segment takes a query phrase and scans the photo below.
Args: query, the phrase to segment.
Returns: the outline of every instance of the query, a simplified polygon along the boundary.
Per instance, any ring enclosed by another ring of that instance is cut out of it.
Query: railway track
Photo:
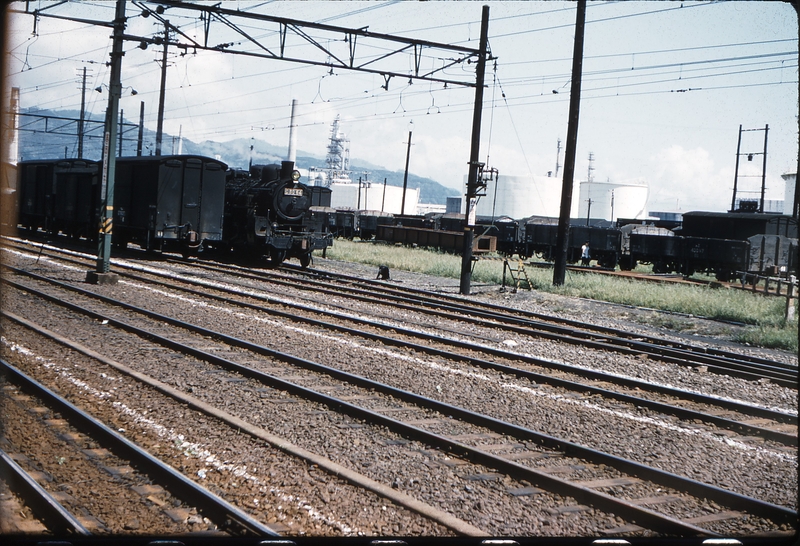
[[[576,393],[586,393],[649,409],[686,420],[701,422],[744,435],[764,438],[791,446],[797,446],[797,415],[726,400],[689,391],[655,385],[642,380],[627,379],[600,372],[582,369],[569,365],[521,355],[472,343],[449,341],[444,344],[439,336],[399,327],[394,324],[382,325],[371,319],[364,319],[277,300],[273,297],[256,298],[272,307],[270,314],[378,341],[385,345],[413,348],[421,353],[435,354],[453,360],[465,360],[465,354],[453,350],[469,351],[468,361],[474,365],[526,378],[539,384],[547,384]],[[231,299],[243,290],[234,286],[223,287],[206,283],[201,279],[192,280],[182,273],[161,277],[175,290],[257,310],[263,309],[260,303],[245,303]],[[552,370],[572,374],[583,381],[556,377],[543,372]],[[121,273],[128,278],[141,281],[146,279],[139,274]],[[208,287],[221,292],[223,296],[213,296],[208,293]],[[641,392],[654,393],[655,399],[642,398]],[[521,365],[535,366],[543,371],[524,369]],[[623,388],[615,390],[605,388],[609,383]],[[291,307],[288,313],[274,308],[279,307]],[[353,323],[360,329],[346,326],[341,323]],[[373,332],[374,328],[393,336]],[[490,359],[473,355],[485,353]],[[192,286],[178,286],[173,281]],[[687,407],[686,402],[693,403],[694,407]],[[237,270],[238,275],[249,275]],[[334,318],[336,323],[324,320]]]
[[[11,488],[19,494],[40,518],[49,532],[57,536],[83,536],[116,534],[137,530],[143,525],[156,534],[189,534],[212,536],[280,536],[272,530],[152,456],[146,451],[7,362],[0,360],[0,371],[3,377],[4,417],[6,423],[0,462]],[[47,440],[52,457],[42,457],[30,443],[34,438],[41,442]],[[92,496],[110,496],[107,503],[92,502]],[[122,513],[109,507],[124,501],[126,508]],[[87,496],[81,483],[90,483],[92,492]],[[163,507],[154,518],[151,507]],[[110,481],[117,482],[118,487],[104,486]],[[76,482],[76,474],[83,478]]]
[[[506,331],[587,347],[646,357],[668,363],[686,366],[703,366],[706,371],[752,380],[766,379],[788,388],[798,388],[798,366],[753,356],[677,342],[535,313],[515,311],[491,304],[465,302],[461,299],[424,291],[404,289],[350,276],[283,267],[300,275],[316,277],[318,282],[313,283],[275,274],[270,271],[253,272],[237,267],[228,268],[199,262],[194,267],[219,271],[235,271],[240,275],[262,280],[304,291],[311,290],[338,297],[345,293],[352,299],[383,306],[389,302],[397,308],[449,319],[456,317],[461,321],[485,327],[502,328]],[[342,282],[334,288],[329,287],[331,279]]]
[[[293,274],[288,276],[269,270],[256,272],[239,266],[194,262],[190,262],[196,267],[214,271],[227,272],[267,281],[302,291],[312,290],[334,296],[346,294],[352,299],[378,305],[390,303],[398,308],[444,318],[458,317],[461,321],[487,327],[501,327],[505,330],[571,344],[650,358],[668,363],[687,366],[704,366],[707,371],[752,380],[766,379],[790,388],[797,388],[799,380],[797,364],[788,364],[710,347],[703,347],[547,315],[523,311],[428,291],[410,289],[380,281],[285,265],[280,268]],[[338,283],[331,288],[331,281]]]
[[[509,328],[521,328],[529,333],[551,339],[588,346],[626,351],[630,350],[632,354],[641,354],[675,364],[704,364],[709,366],[709,371],[752,379],[767,378],[787,387],[796,387],[798,383],[798,366],[780,363],[767,359],[706,347],[700,347],[664,339],[537,313],[509,309],[501,306],[478,302],[465,302],[464,299],[432,292],[387,285],[387,283],[345,275],[283,266],[283,269],[303,276],[320,278],[324,281],[334,280],[352,286],[355,297],[367,297],[379,291],[381,296],[367,301],[391,300],[400,305],[412,303],[441,316],[456,313],[464,317],[477,317],[474,322],[491,321]],[[294,287],[303,290],[303,283],[296,283]],[[263,274],[267,278],[272,274],[268,272]]]
[[[331,388],[341,386],[341,382],[345,380],[351,401],[367,400],[366,405],[375,404],[390,408],[389,415],[397,411],[412,412],[408,405],[412,403],[421,407],[421,414],[395,422],[384,415],[378,422],[382,426],[395,428],[401,436],[415,438],[412,434],[421,434],[416,429],[441,427],[447,429],[459,427],[466,428],[468,424],[473,427],[482,426],[485,430],[468,429],[456,435],[432,435],[431,431],[426,431],[422,441],[429,445],[438,446],[445,455],[439,457],[443,460],[454,454],[472,464],[481,464],[492,469],[504,469],[511,478],[520,480],[519,475],[527,476],[523,479],[532,484],[548,484],[548,487],[566,486],[553,479],[553,474],[557,475],[567,470],[571,473],[584,474],[571,481],[566,479],[561,480],[571,484],[567,494],[578,500],[586,498],[595,499],[587,502],[589,506],[601,505],[612,501],[602,495],[597,496],[590,492],[594,488],[582,482],[592,482],[595,488],[641,487],[640,476],[656,469],[647,470],[642,468],[632,471],[626,476],[608,476],[587,480],[586,473],[595,473],[598,467],[605,466],[614,468],[616,472],[622,472],[618,466],[633,463],[629,461],[617,461],[607,458],[609,454],[591,455],[580,452],[581,446],[576,446],[562,439],[548,438],[510,423],[498,422],[496,418],[488,420],[486,415],[477,415],[479,425],[468,421],[467,416],[476,412],[465,411],[463,416],[459,415],[459,421],[453,425],[444,418],[458,412],[458,408],[451,404],[446,404],[408,392],[385,390],[392,388],[363,378],[349,376],[336,370],[327,369],[306,365],[304,369],[304,379],[319,385],[321,380],[316,376],[312,379],[306,379],[305,374],[313,371],[318,374],[323,373],[338,380]],[[210,339],[223,339],[221,352],[231,352],[231,345],[260,354],[259,358],[265,356],[291,363],[294,368],[298,365],[298,359],[289,355],[278,355],[273,351],[264,352],[264,347],[246,346],[236,340],[223,338],[221,332],[211,332],[207,330],[201,331],[203,343],[207,345]],[[303,392],[306,397],[313,396],[299,389],[309,389],[287,379],[299,373],[293,368],[283,372],[278,377],[278,372],[268,373],[271,378],[266,378],[259,376],[261,380],[272,381],[270,388],[276,388],[274,385],[287,392]],[[705,530],[690,529],[701,522],[691,522],[692,517],[674,518],[672,523],[649,523],[652,527],[660,530],[681,528],[680,533],[715,532],[704,527]],[[526,464],[538,462],[542,465],[542,459],[553,459],[554,467],[561,470],[531,474]],[[347,408],[347,411],[357,411],[357,405],[340,396],[324,402],[329,407]],[[172,322],[174,327],[186,326],[186,321],[178,318],[174,319],[167,317],[150,314],[148,322],[160,324]],[[741,513],[733,514],[731,510],[716,511],[717,520],[713,525],[719,525],[721,521],[734,520],[741,516]],[[646,510],[634,516],[629,516],[629,520],[640,523],[644,521],[655,521],[657,517]],[[492,442],[490,450],[481,449],[481,442],[485,445],[487,441],[495,442],[497,437],[510,437],[511,441],[500,447]],[[356,413],[364,422],[373,422],[378,418],[370,414],[381,413],[373,409],[363,413]],[[94,316],[95,320],[109,321],[108,323],[120,327],[122,322],[110,316]],[[615,528],[615,532],[641,532],[641,525],[629,523],[626,531],[620,531],[621,527]],[[242,368],[240,363],[235,369],[239,374],[247,374],[248,378],[257,373],[249,367]],[[490,453],[496,451],[522,454],[511,458],[498,457]],[[680,502],[688,502],[681,489],[691,488],[685,481],[682,486],[675,489],[679,494]],[[490,476],[491,472],[484,472],[481,478],[476,478],[476,481],[501,479],[497,476]],[[49,283],[60,291],[67,290],[75,292],[74,287],[69,287],[56,283]],[[740,507],[738,502],[729,497],[721,505]],[[782,515],[784,523],[797,516],[791,510]],[[393,398],[374,400],[377,392]],[[633,507],[618,506],[616,511],[633,510]],[[408,425],[408,420],[426,425],[425,427]],[[529,489],[523,496],[538,495],[538,493]],[[703,491],[702,496],[706,498],[713,498],[708,491]],[[583,509],[567,504],[573,508],[566,508],[578,512]],[[243,356],[245,361],[258,359],[252,356]],[[659,504],[660,500],[651,500],[644,504]],[[545,456],[540,456],[544,448],[551,449]],[[153,340],[155,333],[142,334]],[[467,438],[477,443],[477,447],[466,442]],[[18,286],[22,289],[31,292],[31,287]],[[318,393],[314,396],[320,396],[319,388],[309,390]],[[194,358],[199,358],[199,353],[193,349]],[[111,305],[116,302],[105,300],[105,305]],[[676,499],[663,502],[667,506]],[[780,520],[778,516],[773,513],[772,518]],[[524,486],[517,489],[523,489],[536,486]],[[134,309],[128,308],[125,312],[130,313]],[[39,282],[45,282],[45,279],[35,279]],[[84,297],[91,295],[86,293],[80,293]],[[676,487],[672,481],[668,487]],[[640,529],[635,529],[629,525],[636,525]],[[707,519],[715,520],[706,513]],[[214,365],[222,365],[217,360]],[[432,418],[430,412],[436,412]],[[557,459],[565,455],[565,459]],[[525,461],[525,465],[517,461]],[[723,495],[731,494],[716,492]],[[777,513],[782,513],[779,507]],[[662,527],[669,525],[677,527]],[[359,411],[366,411],[362,407]],[[170,338],[175,338],[174,333]],[[185,337],[179,334],[179,338]],[[702,523],[708,524],[707,520]],[[650,497],[640,497],[645,499]]]

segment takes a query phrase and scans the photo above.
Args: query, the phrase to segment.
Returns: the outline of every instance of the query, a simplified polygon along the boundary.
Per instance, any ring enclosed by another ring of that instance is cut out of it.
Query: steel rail
[[[548,384],[577,392],[588,392],[657,411],[687,420],[699,419],[719,427],[793,446],[798,444],[797,436],[735,421],[717,416],[567,380],[443,350],[398,339],[294,314],[183,287],[170,285],[171,289],[262,312],[272,315],[381,342],[388,345],[410,348],[423,353],[431,354],[526,378],[537,383]],[[245,295],[268,303],[291,307],[298,310],[327,316],[412,337],[420,338],[429,342],[450,344],[464,349],[488,353],[498,357],[521,361],[606,381],[614,381],[633,389],[645,390],[722,408],[754,417],[770,419],[779,422],[798,426],[798,416],[790,414],[683,390],[660,386],[636,380],[584,369],[461,341],[448,339],[394,325],[377,323],[370,320],[331,312],[254,294]],[[183,282],[203,286],[229,294],[243,295],[235,289],[179,278]],[[124,276],[147,282],[154,282],[129,273],[119,272]]]
[[[629,338],[640,339],[646,342],[667,346],[672,348],[703,353],[724,358],[730,358],[767,365],[780,365],[782,364],[765,358],[731,352],[713,348],[699,347],[684,343],[659,338],[643,334],[634,334],[615,328],[585,323],[580,321],[548,315],[520,309],[511,309],[499,305],[486,302],[468,302],[448,294],[432,292],[420,289],[413,289],[397,286],[387,286],[386,282],[361,278],[345,274],[312,270],[304,270],[290,264],[284,264],[280,268],[304,275],[325,278],[343,279],[351,283],[366,285],[373,289],[379,287],[385,292],[401,295],[410,295],[414,298],[433,305],[440,305],[443,299],[454,305],[462,305],[466,312],[470,312],[476,307],[497,311],[501,316],[516,314],[538,320],[558,322],[574,328],[598,332],[621,338]],[[788,369],[797,370],[798,365],[785,365]]]
[[[646,354],[666,362],[681,365],[703,364],[708,366],[708,371],[751,380],[767,378],[782,386],[796,389],[800,380],[797,366],[766,359],[709,348],[699,347],[644,335],[632,334],[616,329],[583,323],[522,310],[513,310],[514,313],[540,320],[561,322],[567,324],[570,328],[524,319],[515,319],[509,316],[507,308],[487,303],[481,303],[477,306],[499,311],[495,314],[477,309],[475,304],[465,305],[461,299],[446,295],[397,287],[387,288],[384,283],[336,273],[310,271],[283,264],[282,269],[320,278],[336,278],[370,286],[373,290],[359,290],[361,301],[386,303],[374,297],[374,287],[379,287],[390,294],[401,294],[388,298],[400,302],[414,299],[437,308],[443,308],[441,299],[446,299],[451,302],[450,310],[471,315],[484,315],[488,320],[509,321],[544,329],[532,332],[524,329],[519,332],[525,335],[537,335],[549,339],[635,355]],[[272,273],[254,273],[249,269],[228,264],[215,265],[194,263],[194,267],[223,271],[227,268],[246,273],[242,276],[305,289],[308,285],[299,285],[287,278],[275,279]],[[619,338],[620,344],[603,345],[591,331],[608,334],[607,338]],[[776,370],[773,376],[749,372],[751,363],[763,369]],[[438,311],[410,306],[406,309],[440,316]],[[497,327],[496,324],[485,324],[479,320],[469,317],[459,318],[485,327]],[[662,356],[663,345],[672,351],[672,356]],[[724,360],[732,360],[733,370],[725,367]],[[562,337],[559,331],[566,332],[567,337]],[[340,294],[341,290],[328,293]],[[187,264],[178,259],[177,263]]]
[[[609,336],[594,334],[550,324],[528,321],[526,327],[505,326],[497,323],[485,322],[485,320],[494,320],[495,316],[473,308],[462,309],[452,306],[421,307],[405,303],[403,297],[375,297],[374,291],[360,290],[360,294],[350,295],[351,298],[369,303],[387,304],[387,300],[392,300],[394,307],[440,317],[453,319],[452,312],[464,312],[455,319],[490,328],[501,327],[525,335],[532,335],[556,341],[631,355],[644,355],[663,362],[686,366],[702,364],[707,367],[709,372],[750,380],[759,380],[765,378],[783,387],[798,388],[798,375],[796,370],[785,371],[779,363],[773,362],[768,366],[706,356],[700,353],[675,350],[657,345],[633,340],[617,340]],[[253,278],[296,288],[308,289],[308,285],[304,285],[290,279],[276,279],[250,273]],[[342,295],[341,289],[315,287],[316,291],[333,295]],[[752,371],[754,367],[766,372]],[[201,265],[200,267],[213,268],[214,266]]]
[[[129,305],[49,279],[41,279],[60,287],[93,297],[112,305],[140,313],[147,317],[310,370],[318,372],[434,410],[446,415],[455,415],[468,422],[532,441],[546,447],[599,464],[605,464],[626,473],[740,510],[781,523],[796,524],[798,513],[790,509],[671,473],[467,410],[428,398],[227,335]],[[524,479],[604,510],[612,507],[619,515],[666,532],[714,534],[707,530],[671,518],[621,499],[547,474],[448,438],[440,436],[293,383],[128,324],[121,320],[62,301],[52,295],[37,293],[39,297],[120,328],[173,349],[307,399],[321,403],[337,411],[384,426],[477,463],[498,469],[518,479]],[[39,292],[23,286],[23,290]]]
[[[688,391],[662,386],[620,376],[573,366],[556,362],[448,338],[444,338],[418,331],[318,309],[249,293],[248,297],[305,311],[316,313],[434,342],[447,344],[462,348],[486,353],[503,358],[521,361],[534,365],[583,376],[593,380],[614,382],[623,386],[657,393],[720,407],[748,415],[794,425],[798,424],[798,416]],[[177,286],[171,288],[243,306],[261,310],[271,314],[302,321],[395,345],[412,346],[421,351],[451,358],[456,356],[463,361],[465,357],[425,346],[415,345],[392,338],[352,329],[340,325],[328,323],[275,310],[258,307],[251,304]],[[617,398],[647,407],[650,401],[552,377],[484,360],[468,358],[467,361],[476,365],[528,378],[538,383],[546,383],[577,391],[588,391],[612,398]],[[797,442],[796,436],[780,433],[739,423],[731,429],[759,435],[776,435],[771,438],[794,446]],[[689,419],[702,418],[725,428],[731,428],[730,421],[711,415],[697,413],[691,414],[682,408],[675,408],[678,413],[673,414]],[[174,275],[175,279],[185,283],[209,287],[222,292],[241,295],[239,291]],[[131,269],[142,270],[136,266],[126,266]],[[134,275],[119,273],[134,278],[139,278]]]
[[[90,536],[91,534],[80,522],[77,518],[66,509],[46,490],[23,469],[4,451],[0,448],[0,475],[7,483],[10,489],[20,495],[36,516],[41,519],[49,530],[59,534],[63,534],[79,536]]]
[[[491,369],[525,378],[540,384],[547,384],[576,392],[588,392],[688,420],[698,419],[722,428],[753,436],[757,436],[791,446],[798,445],[797,435],[772,430],[697,411],[583,384],[493,362],[405,341],[293,314],[182,287],[171,285],[172,289],[263,312],[273,315],[377,341],[389,345],[411,348],[422,353],[432,354],[469,363],[487,369]],[[496,356],[585,376],[594,380],[613,381],[630,388],[644,390],[719,407],[754,417],[770,419],[779,423],[798,424],[798,416],[700,394],[652,384],[554,362],[460,341],[440,338],[436,336],[396,326],[377,323],[369,320],[306,307],[263,296],[248,294],[248,296],[268,303],[294,307],[299,310],[333,317],[433,342],[444,342],[465,349],[488,353]],[[57,284],[59,282],[28,272],[17,270],[33,278]],[[241,295],[236,290],[214,285],[214,290]],[[154,282],[129,273],[119,272],[123,276],[148,282]],[[192,281],[180,277],[181,282],[204,285],[201,281]],[[85,295],[102,299],[99,295],[84,290]],[[80,291],[83,289],[67,285],[68,289]]]
[[[440,316],[452,317],[453,312],[464,313],[457,319],[487,327],[497,327],[498,324],[485,323],[479,318],[510,325],[509,330],[522,334],[535,335],[555,340],[578,344],[604,350],[615,350],[629,354],[648,354],[668,363],[681,364],[691,360],[693,364],[708,365],[710,370],[748,379],[766,377],[785,386],[797,388],[798,378],[798,367],[771,361],[759,362],[746,359],[732,353],[722,356],[709,354],[704,349],[690,346],[675,347],[670,343],[666,345],[656,338],[640,341],[628,335],[619,336],[617,332],[611,334],[591,332],[592,327],[580,322],[574,321],[567,327],[524,318],[513,318],[506,313],[498,313],[482,310],[473,305],[455,304],[443,304],[441,300],[426,301],[423,305],[431,305],[425,310],[403,303],[413,299],[423,301],[420,297],[390,296],[375,297],[374,290],[360,289],[350,289],[357,290],[362,301],[392,300],[405,309]],[[270,282],[292,283],[291,279],[279,281],[270,278]],[[761,369],[761,373],[749,371]]]
[[[187,499],[192,503],[211,520],[235,533],[250,536],[281,536],[281,535],[183,475],[79,408],[5,361],[0,358],[0,372],[8,380],[12,381],[26,391],[41,399],[73,423],[75,427],[85,431],[91,436],[110,446],[110,450],[121,457],[130,460],[133,465],[140,468],[146,474],[160,481],[177,496]]]

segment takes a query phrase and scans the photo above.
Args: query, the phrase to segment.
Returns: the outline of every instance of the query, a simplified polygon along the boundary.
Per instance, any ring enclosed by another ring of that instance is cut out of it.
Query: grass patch
[[[787,323],[784,319],[785,298],[767,297],[744,291],[697,285],[662,284],[567,271],[564,285],[558,288],[552,285],[552,268],[525,267],[534,289],[544,292],[675,312],[756,326],[736,336],[738,341],[757,346],[779,348],[794,351],[798,350],[798,322],[794,320]],[[390,245],[381,243],[361,242],[338,239],[326,254],[331,259],[377,266],[384,265],[394,269],[456,279],[460,278],[461,256],[431,250]],[[473,270],[472,282],[502,285],[503,261],[477,261]],[[687,329],[679,320],[672,326],[678,330]]]

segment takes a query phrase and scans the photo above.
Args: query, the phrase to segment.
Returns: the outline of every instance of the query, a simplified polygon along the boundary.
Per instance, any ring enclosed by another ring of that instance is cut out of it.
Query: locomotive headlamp
[[[300,179],[301,175],[299,171],[297,170],[293,170],[291,176],[291,177],[294,182],[296,182]]]

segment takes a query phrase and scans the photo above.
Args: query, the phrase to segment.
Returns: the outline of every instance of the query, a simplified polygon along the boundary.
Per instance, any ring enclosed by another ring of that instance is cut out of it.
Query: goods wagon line
[[[484,534],[472,526],[424,503],[415,501],[402,493],[381,485],[366,477],[293,444],[285,439],[270,433],[212,405],[206,403],[198,397],[186,394],[168,385],[107,358],[87,347],[65,338],[36,324],[16,316],[5,314],[6,318],[27,327],[65,347],[86,355],[99,362],[133,378],[140,383],[150,386],[164,395],[219,420],[223,424],[235,429],[237,437],[243,431],[295,457],[305,460],[308,464],[322,468],[333,476],[338,476],[364,488],[385,496],[399,505],[407,505],[425,517],[441,521],[443,526],[450,527],[460,534],[484,536]],[[279,524],[268,524],[269,535],[278,536],[273,527],[283,531],[289,531],[286,527]],[[137,332],[137,328],[131,328],[131,332]],[[148,493],[153,491],[148,487]]]
[[[604,389],[583,383],[577,383],[521,369],[434,347],[434,344],[450,345],[479,353],[483,352],[512,361],[520,362],[581,375],[596,381],[619,384],[632,391],[649,391],[703,405],[709,405],[754,418],[771,420],[777,428],[797,427],[797,416],[682,390],[664,387],[641,381],[622,378],[618,376],[583,369],[568,365],[465,342],[460,342],[390,324],[382,324],[371,319],[364,319],[282,301],[267,296],[263,298],[250,294],[249,298],[261,299],[266,303],[293,308],[294,312],[285,312],[275,309],[269,309],[270,314],[378,341],[384,344],[400,346],[452,359],[466,361],[486,369],[496,369],[531,379],[538,383],[555,385],[577,392],[587,392],[649,408],[689,420],[698,419],[726,429],[762,437],[790,445],[797,445],[797,433],[769,429],[671,404],[666,404]],[[339,320],[395,333],[407,338],[399,338],[376,334],[369,330],[358,330],[336,323],[325,322],[306,316],[297,315],[296,311],[323,315]],[[169,284],[171,288],[190,294],[197,295],[256,310],[267,310],[260,306],[211,294],[206,291],[196,290]],[[167,278],[208,288],[202,280],[191,280],[182,275]],[[240,295],[235,287],[229,288],[214,285],[213,289],[233,295]],[[425,344],[412,343],[408,338],[424,340]],[[142,278],[127,274],[131,278]]]
[[[369,422],[377,423],[474,462],[498,469],[518,479],[522,477],[532,483],[573,497],[578,501],[606,507],[613,506],[613,511],[661,532],[716,535],[714,531],[695,525],[692,521],[708,523],[740,518],[743,514],[724,510],[712,516],[701,510],[702,515],[682,520],[653,511],[594,489],[638,483],[638,480],[606,478],[587,482],[574,482],[553,476],[549,471],[532,469],[517,462],[462,443],[452,437],[441,436],[354,405],[341,398],[334,398],[297,385],[297,373],[287,369],[281,375],[290,374],[285,380],[184,345],[180,350],[273,386],[316,401]],[[379,391],[426,408],[485,426],[491,431],[501,432],[565,452],[570,456],[583,458],[593,464],[605,464],[619,469],[623,468],[641,478],[653,480],[706,499],[713,499],[735,510],[745,510],[754,515],[759,514],[778,522],[790,522],[797,516],[793,511],[612,456],[555,438],[550,437],[481,415],[370,381],[239,340],[220,333],[192,327],[207,337],[279,359],[307,369],[314,369],[354,385],[358,384],[369,392]],[[92,311],[79,311],[129,330],[135,329],[118,320]],[[185,328],[190,325],[148,311],[137,310],[157,320]],[[139,334],[176,348],[181,344],[150,332],[139,332]],[[373,399],[374,395],[351,396],[354,400]],[[626,532],[643,529],[637,525],[626,526]],[[76,304],[64,304],[78,312]],[[109,299],[100,297],[110,304],[116,303]],[[647,503],[659,502],[648,497]]]

